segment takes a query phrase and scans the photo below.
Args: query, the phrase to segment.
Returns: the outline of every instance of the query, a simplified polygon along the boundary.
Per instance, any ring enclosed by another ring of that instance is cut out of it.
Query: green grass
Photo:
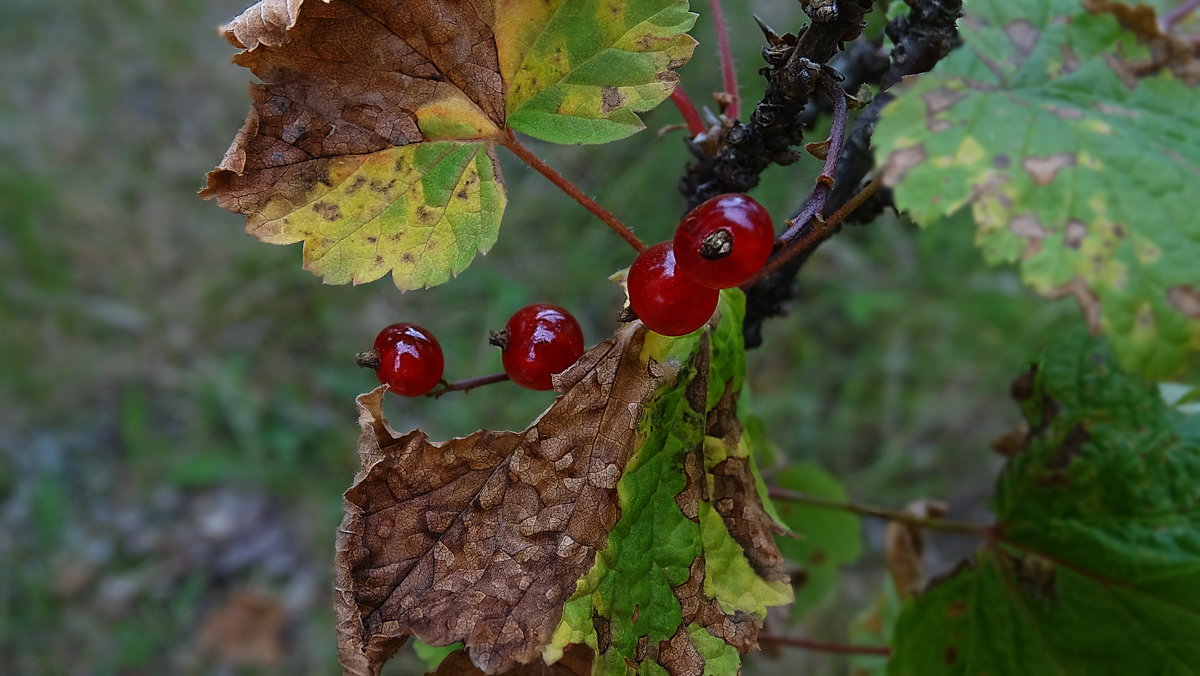
[[[155,496],[164,492],[190,500],[228,487],[270,496],[318,578],[308,584],[327,595],[332,535],[340,515],[340,495],[357,469],[354,396],[375,386],[373,375],[355,368],[353,358],[386,322],[415,321],[437,332],[447,354],[448,378],[498,372],[499,356],[485,339],[514,309],[533,301],[555,302],[576,312],[591,343],[611,332],[621,293],[605,279],[633,258],[618,238],[530,170],[504,157],[510,202],[498,244],[449,285],[400,295],[386,280],[361,287],[329,287],[300,269],[300,248],[265,246],[242,234],[242,220],[194,197],[204,173],[217,162],[245,113],[245,73],[227,63],[231,51],[211,28],[240,9],[239,1],[68,3],[67,11],[27,0],[0,6],[0,264],[5,272],[0,295],[0,491],[5,569],[0,578],[0,672],[48,674],[201,673],[205,662],[187,662],[198,625],[233,591],[249,587],[285,596],[292,579],[244,571],[225,579],[202,567],[140,592],[133,610],[112,618],[103,613],[104,583],[127,574],[152,575],[170,560],[161,549],[143,553],[105,531],[107,508],[130,509],[158,532],[186,526],[156,521]],[[839,475],[856,498],[895,506],[917,497],[939,496],[978,506],[996,467],[985,442],[1017,418],[1006,399],[1007,383],[1054,325],[1076,313],[1068,304],[1037,301],[1007,272],[984,269],[964,228],[922,233],[889,217],[873,227],[847,229],[806,267],[790,315],[766,326],[766,346],[749,356],[754,400],[782,457],[811,459]],[[652,130],[677,121],[667,105],[646,117],[650,132],[608,147],[556,148],[533,144],[549,161],[653,242],[670,236],[681,211],[674,185],[688,156],[677,133],[655,141]],[[436,438],[466,434],[480,427],[520,429],[553,398],[504,385],[436,400],[388,401],[388,415],[396,429],[423,428]],[[292,614],[286,637],[289,656],[276,673],[331,673],[334,661],[328,599],[320,595]],[[814,161],[804,171],[776,170],[756,193],[781,218],[807,195]],[[742,15],[731,16],[747,93],[757,87],[754,25]],[[88,585],[62,593],[59,561],[85,560],[108,545]],[[683,76],[693,97],[715,88],[714,59],[702,48]],[[848,576],[842,598],[850,607],[872,597],[878,572]],[[846,623],[823,622],[813,634],[838,637]],[[768,20],[787,25],[789,15],[764,4]]]

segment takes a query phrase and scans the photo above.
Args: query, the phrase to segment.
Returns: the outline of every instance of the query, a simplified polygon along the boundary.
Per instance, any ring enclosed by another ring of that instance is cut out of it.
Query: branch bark
[[[844,145],[831,192],[824,206],[824,214],[828,216],[839,209],[861,190],[864,180],[874,167],[871,141],[881,110],[895,97],[888,90],[905,76],[927,71],[961,43],[957,29],[957,20],[962,14],[962,0],[905,0],[911,9],[907,15],[898,17],[888,24],[886,31],[895,46],[891,53],[891,65],[879,81],[880,92],[855,121]],[[822,240],[763,279],[747,292],[747,313],[743,331],[747,347],[755,347],[761,344],[761,325],[767,318],[783,314],[785,305],[793,295],[795,276],[820,243],[837,232],[839,228],[828,231]],[[872,220],[891,202],[890,191],[882,190],[847,218],[847,222],[863,222]]]
[[[748,123],[733,121],[720,139],[708,139],[708,145],[690,139],[687,144],[698,160],[689,167],[679,186],[689,209],[718,194],[747,191],[757,185],[761,173],[772,164],[789,165],[799,158],[793,148],[803,141],[803,111],[819,84],[824,66],[841,48],[843,42],[855,39],[861,31],[864,17],[873,5],[872,0],[841,0],[832,19],[814,20],[797,35],[778,35],[764,26],[768,44],[762,51],[768,65],[761,72],[769,81],[765,94],[755,107]]]

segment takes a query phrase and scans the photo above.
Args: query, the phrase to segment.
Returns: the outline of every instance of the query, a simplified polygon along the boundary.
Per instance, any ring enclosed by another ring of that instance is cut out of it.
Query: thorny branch
[[[760,174],[772,163],[787,165],[799,158],[793,148],[803,140],[802,112],[818,86],[823,65],[832,58],[844,42],[856,38],[861,31],[864,17],[871,7],[871,0],[842,0],[832,20],[815,21],[798,35],[779,35],[762,25],[769,44],[762,51],[768,65],[761,72],[768,80],[766,92],[754,109],[747,124],[733,120],[720,138],[687,141],[698,161],[689,167],[679,186],[690,208],[718,194],[747,191],[758,183]]]
[[[790,225],[780,237],[781,243],[785,245],[793,241],[815,216],[822,215],[835,178],[836,171],[843,149],[848,112],[848,108],[844,91],[832,75],[822,72],[821,77],[821,89],[829,98],[833,104],[833,116],[824,165],[811,195],[799,212],[790,219]]]
[[[878,83],[879,91],[874,101],[856,118],[836,163],[832,188],[819,185],[813,193],[828,191],[820,214],[828,217],[861,191],[862,183],[874,166],[870,145],[880,110],[893,98],[887,90],[905,75],[925,72],[960,44],[956,24],[962,8],[962,0],[905,0],[911,12],[890,22],[885,30],[895,46],[890,53],[890,66],[882,69],[877,45],[861,39],[838,57],[836,65],[844,71],[839,74],[828,65],[847,41],[858,39],[865,16],[872,8],[871,0],[839,0],[832,21],[827,13],[817,16],[796,35],[778,35],[763,25],[768,44],[762,51],[768,66],[760,71],[768,81],[766,92],[755,108],[749,123],[729,122],[722,138],[696,138],[687,143],[698,160],[689,166],[680,186],[689,208],[719,193],[747,191],[758,183],[761,173],[772,164],[788,165],[798,158],[794,149],[802,140],[805,125],[811,123],[814,95],[827,73],[834,73],[854,88],[860,83]],[[796,274],[820,240],[747,291],[747,315],[743,330],[748,348],[761,344],[761,324],[766,318],[782,314],[793,292]],[[847,220],[856,221],[871,220],[891,201],[887,191],[880,191]],[[826,237],[838,231],[831,227]],[[810,197],[805,206],[816,203]]]

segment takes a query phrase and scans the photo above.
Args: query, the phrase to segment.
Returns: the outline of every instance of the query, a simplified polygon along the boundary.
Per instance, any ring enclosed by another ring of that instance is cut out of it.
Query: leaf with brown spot
[[[304,266],[330,283],[367,282],[391,273],[399,289],[414,289],[444,283],[495,242],[506,199],[493,147],[514,130],[560,143],[597,143],[620,139],[643,128],[637,114],[668,98],[678,79],[673,70],[687,61],[696,43],[686,34],[695,19],[684,0],[648,0],[614,13],[589,11],[583,4],[561,0],[418,0],[262,0],[222,28],[227,39],[242,51],[233,58],[262,81],[251,86],[252,107],[240,131],[200,195],[247,217],[247,231],[267,243],[304,242]]]
[[[1190,673],[1200,659],[1200,529],[1200,428],[1164,400],[1156,384],[1119,370],[1106,343],[1081,331],[1051,341],[1032,369],[1020,378],[1013,390],[1029,426],[1025,446],[1010,459],[996,486],[994,505],[997,521],[979,552],[906,605],[895,626],[889,675],[962,676],[969,674],[1145,674]]]
[[[677,339],[647,333],[638,321],[625,325],[556,379],[560,398],[523,433],[480,431],[463,438],[431,443],[420,430],[397,435],[381,417],[382,388],[359,397],[362,468],[347,494],[335,561],[340,655],[347,674],[376,676],[382,664],[410,635],[434,646],[462,642],[471,662],[484,673],[505,673],[522,665],[555,664],[577,646],[588,646],[596,674],[623,673],[627,660],[652,663],[681,630],[700,658],[687,664],[687,669],[737,667],[739,652],[752,649],[766,606],[789,601],[783,580],[763,576],[778,553],[765,533],[770,526],[752,479],[737,471],[725,472],[718,491],[704,445],[710,377],[741,363],[740,327],[744,300],[739,291],[724,292],[717,326]],[[725,500],[736,509],[725,519],[712,501]],[[737,345],[712,345],[736,334]],[[731,442],[737,442],[734,421],[727,421]],[[736,407],[736,392],[722,401]]]
[[[884,110],[874,138],[885,184],[892,187],[896,205],[921,225],[967,221],[947,217],[966,212],[977,230],[976,240],[989,263],[1018,263],[1023,281],[1045,297],[1057,297],[1067,291],[1079,298],[1091,324],[1111,337],[1122,364],[1155,379],[1200,376],[1200,320],[1171,301],[1170,289],[1200,286],[1200,222],[1191,206],[1200,168],[1200,77],[1189,74],[1190,62],[1167,55],[1151,9],[1098,0],[1018,0],[1006,3],[971,3],[960,31],[965,44],[927,74],[905,81],[896,100]]]

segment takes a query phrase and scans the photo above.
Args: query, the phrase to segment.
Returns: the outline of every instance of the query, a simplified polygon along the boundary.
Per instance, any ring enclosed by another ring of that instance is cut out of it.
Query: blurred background
[[[244,234],[242,219],[194,196],[245,118],[249,74],[229,63],[233,51],[214,28],[243,9],[246,0],[4,0],[0,16],[0,675],[337,674],[330,596],[332,543],[344,491],[356,470],[354,396],[376,384],[353,360],[385,323],[410,320],[433,330],[443,343],[451,380],[500,371],[499,355],[485,340],[517,307],[540,300],[566,306],[580,318],[590,343],[611,332],[621,295],[605,278],[632,261],[628,250],[605,227],[523,165],[503,156],[510,202],[498,244],[457,279],[433,290],[400,294],[387,279],[360,287],[328,287],[300,268],[300,248],[263,245]],[[805,269],[790,315],[767,325],[765,345],[749,355],[754,403],[781,458],[814,462],[837,476],[856,500],[898,508],[920,496],[947,499],[956,519],[982,519],[999,460],[987,443],[1018,420],[1007,386],[1056,323],[1076,321],[1073,305],[1036,300],[1009,272],[984,268],[966,227],[921,232],[891,216],[872,226],[851,228],[823,248]],[[674,189],[688,156],[679,131],[655,139],[656,130],[681,121],[668,103],[645,117],[648,130],[628,141],[600,147],[535,147],[553,165],[654,242],[673,233],[683,202]],[[439,400],[389,401],[394,428],[421,427],[439,439],[482,427],[522,429],[553,397],[505,384]],[[789,631],[818,639],[844,640],[852,618],[876,597],[885,578],[878,523],[864,523],[866,554],[843,574],[832,599]],[[801,25],[798,3],[726,3],[745,96],[753,102],[761,91],[758,33],[749,9],[785,30]],[[808,195],[817,161],[770,171],[755,195],[782,221]],[[787,650],[747,659],[752,673],[846,673],[845,660]],[[711,21],[702,15],[695,33],[702,45],[681,76],[699,104],[719,83]],[[945,570],[970,544],[934,541],[927,556],[931,572]],[[387,669],[390,674],[422,673],[417,659],[406,651]]]

